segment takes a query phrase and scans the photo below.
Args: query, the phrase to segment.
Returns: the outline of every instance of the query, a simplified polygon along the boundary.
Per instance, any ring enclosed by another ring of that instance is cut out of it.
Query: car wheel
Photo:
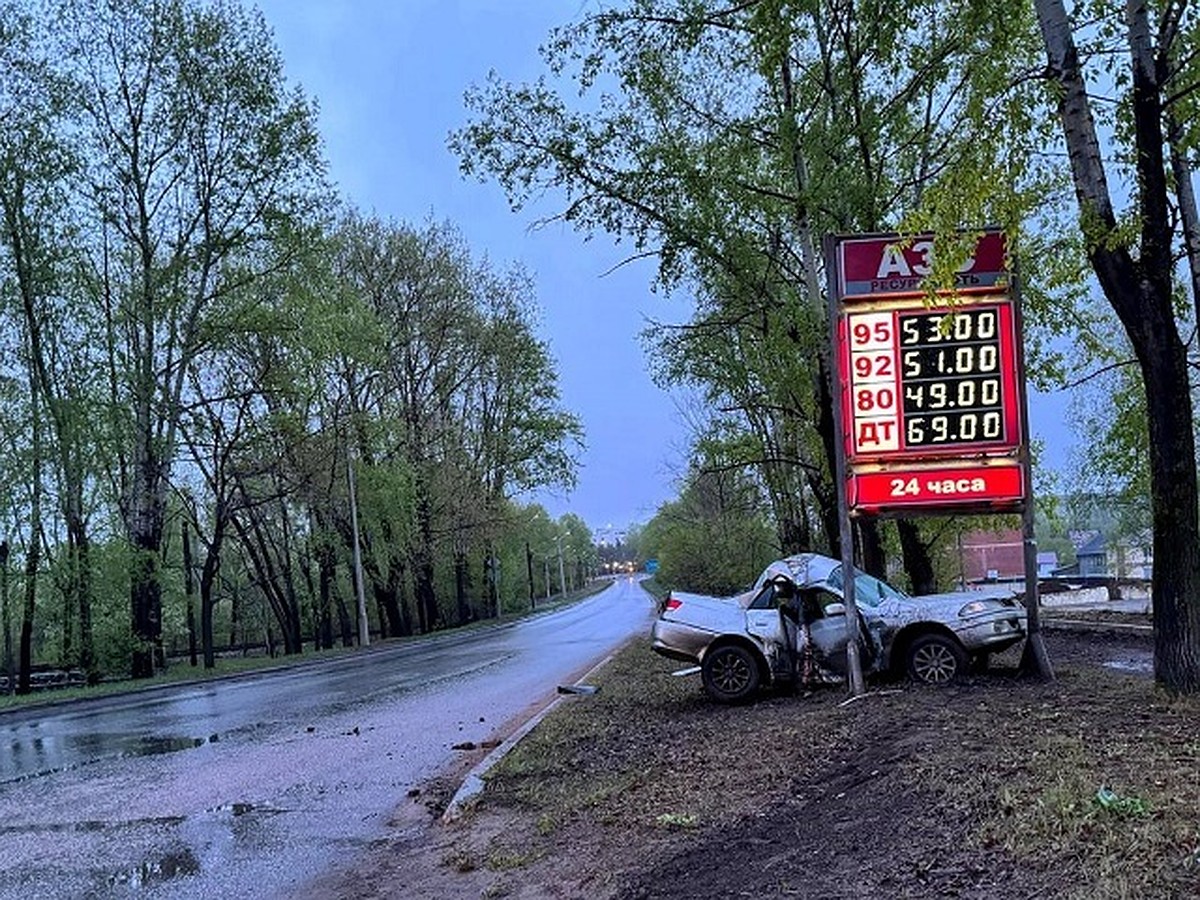
[[[725,703],[741,702],[750,697],[759,687],[760,676],[757,661],[750,650],[737,645],[729,644],[715,648],[706,654],[702,666],[702,677],[704,688],[713,699]]]
[[[953,680],[966,669],[967,656],[959,643],[952,638],[935,634],[920,636],[913,642],[908,653],[908,675],[915,681],[930,684],[945,684]]]

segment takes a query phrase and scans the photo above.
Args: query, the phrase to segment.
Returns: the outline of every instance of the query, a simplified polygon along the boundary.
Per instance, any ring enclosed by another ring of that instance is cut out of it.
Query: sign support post
[[[1024,442],[1021,449],[1021,463],[1025,471],[1028,494],[1022,507],[1023,558],[1025,575],[1025,587],[1024,602],[1027,618],[1027,635],[1020,665],[1021,670],[1035,675],[1045,681],[1055,680],[1053,667],[1046,650],[1040,622],[1040,596],[1038,580],[1037,548],[1035,532],[1035,501],[1032,489],[1032,463],[1028,442]],[[1013,293],[1016,300],[1018,334],[1023,335],[1023,322],[1021,317],[1020,280],[1014,277]],[[1027,385],[1022,377],[1019,381],[1019,397],[1021,409],[1027,410]],[[1024,370],[1023,339],[1016,348],[1018,365]]]
[[[847,673],[852,696],[859,697],[866,692],[857,637],[862,632],[855,594],[854,544],[852,524],[847,511],[846,482],[847,471],[844,435],[845,427],[840,399],[844,388],[837,359],[829,366],[835,435],[835,475],[839,516],[839,538],[843,576],[843,595],[848,639],[847,644]],[[828,268],[830,281],[830,320],[832,333],[837,334],[837,306],[831,299],[839,295],[840,285],[836,268]],[[823,248],[827,261],[833,258],[834,238],[826,236]]]

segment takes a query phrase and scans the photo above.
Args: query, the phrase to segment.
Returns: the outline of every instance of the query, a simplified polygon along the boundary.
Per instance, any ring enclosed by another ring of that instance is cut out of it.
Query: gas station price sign
[[[941,455],[1012,449],[1020,443],[1012,308],[1006,303],[983,303],[951,309],[896,309],[847,312],[844,317],[843,378],[844,424],[850,427],[848,459],[881,458],[912,453]]]
[[[1002,234],[988,231],[978,245],[976,255],[960,268],[954,296],[938,296],[930,305],[920,275],[928,272],[933,239],[902,244],[894,237],[847,239],[837,246],[835,341],[838,359],[842,427],[849,497],[857,511],[886,511],[890,507],[973,505],[1010,508],[1025,495],[1016,456],[1024,441],[1018,317],[1004,264]]]

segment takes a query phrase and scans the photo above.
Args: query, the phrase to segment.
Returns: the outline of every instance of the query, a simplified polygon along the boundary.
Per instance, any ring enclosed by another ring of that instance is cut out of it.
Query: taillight
[[[673,611],[679,608],[683,605],[681,600],[669,596],[664,605],[664,611]]]

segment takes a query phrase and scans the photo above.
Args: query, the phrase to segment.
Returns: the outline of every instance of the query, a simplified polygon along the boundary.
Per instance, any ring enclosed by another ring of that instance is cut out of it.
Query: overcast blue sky
[[[469,85],[482,82],[491,69],[508,81],[529,81],[544,73],[537,49],[552,28],[580,16],[588,0],[258,0],[284,58],[288,76],[320,103],[320,122],[332,175],[343,196],[360,208],[384,217],[418,224],[430,218],[456,223],[477,255],[486,255],[500,267],[519,261],[533,274],[543,315],[540,331],[558,361],[563,404],[582,418],[587,435],[578,488],[572,494],[537,496],[553,516],[575,511],[593,528],[647,521],[661,503],[671,498],[686,439],[673,400],[651,383],[638,337],[647,317],[677,322],[687,318],[686,302],[650,293],[652,266],[641,262],[605,275],[623,255],[605,239],[586,240],[561,226],[530,232],[535,213],[513,214],[498,186],[463,180],[446,144],[447,134],[467,121],[461,98]],[[1048,439],[1052,464],[1065,463],[1069,439],[1061,424],[1064,402],[1031,396],[1032,432]]]
[[[461,98],[470,83],[482,83],[491,69],[510,81],[532,79],[542,72],[537,49],[553,26],[567,22],[583,8],[575,3],[492,0],[271,0],[257,4],[273,29],[289,77],[320,103],[320,123],[333,178],[344,196],[364,210],[401,221],[449,220],[460,228],[476,255],[485,255],[499,267],[518,261],[534,275],[542,317],[540,331],[558,362],[563,404],[582,418],[587,435],[578,488],[572,493],[534,497],[556,517],[567,511],[579,514],[593,528],[648,520],[660,504],[674,495],[673,479],[681,444],[673,401],[651,383],[638,335],[648,318],[680,320],[688,314],[683,302],[650,293],[652,266],[642,263],[605,275],[624,256],[603,238],[589,241],[558,225],[531,232],[535,212],[513,214],[497,185],[462,179],[456,158],[446,149],[447,134],[467,122]]]

